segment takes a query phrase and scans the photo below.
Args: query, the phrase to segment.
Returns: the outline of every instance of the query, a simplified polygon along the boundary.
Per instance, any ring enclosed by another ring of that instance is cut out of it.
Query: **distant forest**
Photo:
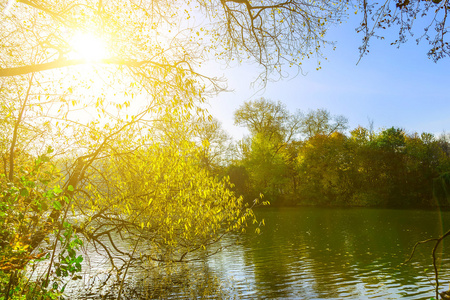
[[[273,205],[287,206],[298,205],[341,206],[412,207],[449,206],[450,172],[450,137],[444,133],[437,137],[430,133],[409,133],[404,129],[394,127],[374,130],[372,123],[367,127],[348,128],[348,120],[343,116],[332,116],[326,109],[319,109],[314,111],[290,113],[281,102],[274,102],[263,98],[245,103],[235,112],[234,120],[236,125],[245,126],[250,134],[234,144],[215,120],[203,138],[208,144],[203,163],[209,169],[218,176],[228,176],[235,192],[249,202],[256,198],[262,197]]]

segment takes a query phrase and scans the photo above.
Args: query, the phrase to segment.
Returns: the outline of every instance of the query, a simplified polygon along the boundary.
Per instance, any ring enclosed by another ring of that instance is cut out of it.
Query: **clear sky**
[[[221,121],[224,129],[235,138],[240,138],[247,131],[233,125],[233,113],[243,102],[261,97],[285,103],[289,111],[293,112],[299,109],[306,113],[309,109],[325,108],[335,115],[341,114],[348,118],[350,130],[359,125],[368,126],[369,120],[373,121],[375,129],[393,127],[400,127],[410,133],[417,132],[429,132],[438,135],[445,131],[450,133],[450,58],[442,59],[436,64],[425,55],[429,48],[426,41],[417,45],[415,40],[422,32],[421,28],[416,28],[416,35],[399,48],[389,45],[394,40],[397,29],[391,28],[392,38],[383,41],[373,40],[370,52],[357,64],[359,57],[359,47],[362,36],[356,33],[355,29],[356,19],[329,30],[328,39],[336,41],[336,51],[329,49],[324,53],[328,60],[322,62],[322,70],[315,71],[315,61],[308,62],[304,71],[308,72],[306,76],[300,75],[268,84],[265,90],[259,91],[249,86],[258,73],[257,67],[239,66],[228,70],[217,65],[216,73],[225,75],[228,79],[228,86],[233,92],[221,94],[210,100],[210,113]]]

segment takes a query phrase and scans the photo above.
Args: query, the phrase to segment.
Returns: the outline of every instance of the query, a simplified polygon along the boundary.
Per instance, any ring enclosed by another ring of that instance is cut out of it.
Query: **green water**
[[[411,263],[400,266],[409,256],[414,245],[418,241],[440,236],[450,228],[450,212],[410,210],[362,209],[270,208],[256,211],[258,218],[264,218],[266,226],[261,229],[262,235],[256,235],[253,227],[241,238],[242,243],[228,248],[204,261],[192,264],[179,264],[182,269],[173,281],[167,282],[156,276],[156,269],[144,270],[137,266],[131,266],[122,299],[188,299],[199,298],[207,290],[208,299],[404,299],[429,299],[434,296],[433,272],[431,256],[432,244],[420,245]],[[69,299],[115,299],[117,294],[114,285],[101,288],[103,279],[108,278],[111,267],[106,257],[88,247],[83,267],[84,276],[82,281],[71,282],[66,291]],[[441,291],[448,289],[450,281],[450,236],[439,251]],[[228,237],[220,246],[234,244],[238,237]]]
[[[283,208],[257,211],[257,217],[265,219],[266,224],[260,236],[248,232],[245,244],[230,248],[208,260],[209,268],[224,282],[231,282],[235,295],[247,299],[429,299],[434,295],[433,278],[431,259],[431,244],[420,246],[412,261],[407,266],[400,266],[408,257],[414,244],[418,241],[438,236],[450,228],[450,212],[411,210],[354,209]],[[442,290],[447,290],[450,280],[450,237],[440,252],[440,266]]]

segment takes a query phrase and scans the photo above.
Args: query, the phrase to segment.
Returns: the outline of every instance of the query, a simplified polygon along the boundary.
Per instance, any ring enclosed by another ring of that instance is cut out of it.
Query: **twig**
[[[442,240],[448,236],[450,236],[450,230],[438,238],[434,238],[421,241],[417,242],[414,246],[410,256],[405,262],[400,265],[404,265],[411,261],[414,254],[418,245],[434,241],[436,243],[435,244],[432,250],[432,259],[436,285],[435,284],[435,289],[436,299],[439,299],[439,288],[438,269],[436,263],[436,252],[439,245],[442,241]]]
[[[132,254],[129,260],[126,268],[124,273],[122,281],[121,281],[118,295],[117,299],[120,300],[124,282],[127,274],[127,272],[130,266],[132,259],[133,261],[133,256],[137,248],[137,246],[141,237],[141,235],[137,240],[134,247]]]

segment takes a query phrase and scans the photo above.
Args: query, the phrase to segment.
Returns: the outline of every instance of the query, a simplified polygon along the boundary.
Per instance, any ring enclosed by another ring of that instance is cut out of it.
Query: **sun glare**
[[[76,56],[80,58],[84,59],[88,61],[94,61],[102,59],[107,58],[108,54],[107,48],[104,41],[99,37],[91,33],[83,33],[79,32],[74,35],[72,39],[70,44]]]

